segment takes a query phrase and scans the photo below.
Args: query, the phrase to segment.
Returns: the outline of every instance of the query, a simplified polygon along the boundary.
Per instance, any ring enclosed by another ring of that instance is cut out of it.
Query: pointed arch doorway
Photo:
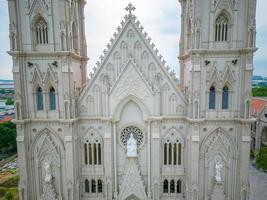
[[[141,200],[139,198],[132,194],[133,195],[131,195],[124,200]]]

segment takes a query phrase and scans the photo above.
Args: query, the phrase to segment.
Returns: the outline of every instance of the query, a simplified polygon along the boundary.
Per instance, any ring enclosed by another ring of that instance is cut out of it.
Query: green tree
[[[6,102],[4,103],[7,105],[14,105],[14,100],[11,98],[7,98]]]
[[[4,155],[8,155],[13,154],[17,152],[16,137],[16,127],[14,123],[10,122],[7,122],[0,124],[0,155],[4,157]]]
[[[267,97],[267,87],[256,87],[258,88],[253,88],[252,90],[254,98],[255,97]]]
[[[14,198],[14,194],[10,191],[9,191],[5,193],[3,200],[13,200]]]

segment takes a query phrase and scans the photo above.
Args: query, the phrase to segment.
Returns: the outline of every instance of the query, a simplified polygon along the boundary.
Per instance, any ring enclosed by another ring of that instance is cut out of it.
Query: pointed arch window
[[[56,97],[55,90],[52,86],[49,91],[49,109],[52,110],[56,110]]]
[[[214,86],[212,86],[209,91],[209,109],[215,109],[216,94],[216,91]]]
[[[36,22],[34,27],[36,40],[36,43],[40,45],[47,44],[48,44],[48,25],[46,21],[41,17],[39,17],[39,18]]]
[[[183,181],[179,180],[177,182],[177,193],[182,193],[182,182]]]
[[[85,165],[96,166],[102,165],[103,158],[102,157],[102,148],[98,138],[95,142],[91,142],[89,139],[85,139],[83,147],[84,149],[84,163]]]
[[[222,98],[222,109],[228,109],[229,105],[229,89],[226,85],[223,89]]]
[[[215,22],[215,41],[218,42],[224,42],[228,40],[229,34],[229,21],[227,17],[223,14],[222,14],[218,16]]]
[[[164,180],[163,185],[163,193],[168,193],[168,180]]]
[[[171,180],[170,185],[170,193],[175,193],[175,181],[173,180]]]
[[[178,139],[173,143],[169,143],[169,141],[165,142],[163,151],[163,161],[164,165],[171,165],[178,166],[182,164],[182,145],[179,139]]]
[[[38,87],[37,90],[37,110],[39,111],[44,109],[43,98],[43,91],[41,87]]]
[[[90,191],[89,187],[90,189],[89,184],[89,182],[87,178],[85,181],[85,192],[88,193],[90,192],[89,189]]]
[[[98,189],[98,193],[102,193],[103,187],[102,182],[103,181],[99,179],[98,182],[97,186],[98,185],[97,187]]]
[[[91,189],[92,193],[96,193],[96,181],[93,179],[91,182]]]

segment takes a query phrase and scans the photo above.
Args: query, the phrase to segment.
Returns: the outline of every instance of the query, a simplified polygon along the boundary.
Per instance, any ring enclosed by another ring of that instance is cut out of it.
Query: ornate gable
[[[125,67],[124,71],[119,78],[119,80],[111,89],[111,96],[117,100],[119,101],[123,99],[129,95],[132,95],[142,100],[144,100],[148,97],[152,95],[152,89],[147,82],[143,78],[133,62],[131,58]]]
[[[181,104],[186,104],[186,100],[184,96],[180,91],[178,87],[178,81],[173,71],[169,72],[170,68],[166,66],[166,62],[159,53],[158,49],[155,48],[155,44],[151,42],[151,39],[140,24],[140,23],[132,13],[134,9],[130,5],[125,9],[129,11],[129,14],[125,16],[121,24],[117,29],[107,46],[107,50],[103,50],[103,55],[100,56],[100,60],[93,69],[93,73],[90,74],[87,85],[81,94],[79,101],[79,105],[88,105],[88,107],[92,107],[94,112],[88,115],[96,116],[108,114],[102,109],[100,105],[92,105],[104,103],[102,98],[101,100],[94,94],[98,94],[94,88],[99,88],[98,91],[104,93],[108,96],[112,94],[116,98],[120,99],[127,94],[131,94],[139,97],[143,99],[147,96],[159,91],[164,84],[169,85],[170,89],[168,99],[174,94],[178,105]],[[120,93],[115,88],[117,87],[123,88]],[[85,101],[89,98],[91,103]],[[132,75],[129,70],[133,70]],[[125,87],[126,84],[130,87]],[[131,63],[129,68],[129,63]]]
[[[141,177],[140,172],[137,165],[133,159],[130,159],[127,168],[126,173],[124,177],[120,188],[119,199],[122,200],[126,199],[129,197],[134,196],[138,198],[143,200],[147,199],[146,193],[145,190],[144,182],[143,182]]]

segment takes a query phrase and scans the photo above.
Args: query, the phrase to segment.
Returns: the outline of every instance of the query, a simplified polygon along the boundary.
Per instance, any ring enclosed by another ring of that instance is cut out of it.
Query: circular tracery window
[[[136,139],[138,147],[140,147],[144,140],[144,136],[142,132],[138,127],[133,126],[129,126],[125,128],[124,128],[121,133],[120,136],[121,143],[126,147],[127,146],[127,142],[130,137],[131,134],[133,134],[133,137]]]

